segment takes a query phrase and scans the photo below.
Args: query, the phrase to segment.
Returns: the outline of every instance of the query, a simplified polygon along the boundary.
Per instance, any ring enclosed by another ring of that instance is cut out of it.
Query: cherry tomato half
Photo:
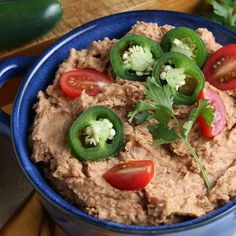
[[[226,112],[224,104],[219,94],[211,89],[209,88],[204,88],[200,93],[198,97],[198,101],[202,99],[207,99],[209,104],[211,105],[214,111],[214,117],[212,125],[209,126],[206,122],[203,116],[198,117],[199,127],[203,135],[207,138],[212,138],[220,133],[224,128],[226,124]]]
[[[117,165],[107,171],[103,176],[108,183],[112,186],[120,190],[136,190],[144,188],[150,181],[152,179],[154,172],[154,163],[150,160],[142,160],[138,161],[132,161],[120,164]]]
[[[77,70],[69,71],[62,74],[61,78],[60,79],[60,85],[63,92],[71,98],[75,98],[80,96],[83,90],[90,96],[94,96],[103,91],[104,87],[112,83],[112,79],[102,73],[92,69],[79,69]]]
[[[221,90],[231,90],[236,88],[236,44],[231,44],[221,48],[211,55],[207,60],[204,66],[203,70],[206,80],[215,87]]]

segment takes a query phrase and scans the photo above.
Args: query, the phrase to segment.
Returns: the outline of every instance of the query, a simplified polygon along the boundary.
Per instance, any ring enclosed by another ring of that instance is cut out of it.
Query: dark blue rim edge
[[[138,11],[129,11],[106,16],[87,23],[73,30],[54,43],[46,50],[42,54],[32,68],[27,72],[26,76],[27,80],[23,81],[18,91],[15,102],[11,121],[12,137],[14,149],[21,167],[27,178],[38,192],[53,205],[60,208],[64,212],[77,218],[82,223],[92,224],[101,227],[106,228],[112,231],[119,232],[138,233],[142,232],[155,233],[165,233],[199,227],[201,225],[207,224],[235,210],[236,208],[236,199],[208,214],[202,217],[176,224],[159,226],[148,226],[128,225],[111,222],[112,221],[101,220],[88,214],[66,201],[57,194],[48,194],[45,188],[41,188],[39,181],[31,176],[31,172],[24,168],[24,164],[18,154],[21,153],[20,146],[20,141],[16,140],[15,141],[16,131],[13,124],[18,118],[19,114],[18,106],[20,105],[24,92],[27,87],[27,85],[37,70],[45,61],[49,57],[57,50],[67,42],[77,36],[96,27],[96,23],[100,22],[104,19],[125,15],[133,15],[150,12],[155,13],[176,14],[174,15],[184,16],[209,24],[214,25],[225,33],[231,35],[232,37],[236,37],[236,33],[235,33],[221,25],[201,17],[179,12],[160,10],[142,10]]]

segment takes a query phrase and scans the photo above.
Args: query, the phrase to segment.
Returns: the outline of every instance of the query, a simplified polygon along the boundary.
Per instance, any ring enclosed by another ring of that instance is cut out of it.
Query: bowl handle
[[[12,76],[19,75],[23,75],[30,66],[35,62],[36,58],[37,57],[27,56],[15,56],[17,57],[13,57],[0,62],[0,89],[5,83],[5,82],[12,78]],[[9,115],[6,113],[0,108],[0,129],[1,127],[1,126],[10,127],[10,115]]]

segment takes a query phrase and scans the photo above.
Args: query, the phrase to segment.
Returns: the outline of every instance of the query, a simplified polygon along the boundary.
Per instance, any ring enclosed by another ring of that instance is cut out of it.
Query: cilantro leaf
[[[153,117],[161,123],[163,123],[167,124],[174,115],[173,106],[173,96],[172,91],[169,85],[166,85],[162,87],[157,83],[153,77],[149,77],[147,80],[145,94],[146,92],[147,97],[154,102],[155,108],[155,112],[153,116]]]
[[[222,3],[227,6],[232,7],[236,7],[236,0],[221,0]]]
[[[168,85],[162,87],[157,83],[153,77],[151,77],[147,79],[145,93],[147,97],[150,101],[147,100],[139,101],[136,106],[134,110],[134,111],[128,113],[129,120],[127,120],[131,123],[134,118],[136,119],[138,123],[142,123],[146,120],[150,119],[152,116],[161,123],[163,123],[167,124],[174,115],[173,106],[173,97],[171,89]]]
[[[168,124],[171,119],[172,117],[173,119],[174,113],[167,108],[162,106],[156,106],[156,109],[154,114],[152,115],[153,117],[154,118],[161,123],[166,124]]]
[[[207,12],[202,14],[202,15],[215,21],[222,24],[231,29],[235,31],[236,31],[236,14],[234,10],[234,9],[236,6],[236,1],[234,0],[208,0],[209,4],[212,5],[213,11],[214,12]]]
[[[210,125],[212,124],[214,116],[212,108],[209,105],[207,101],[208,100],[200,100],[198,106],[192,109],[192,110],[186,122],[184,123],[183,128],[183,136],[186,137],[189,133],[194,123],[197,119],[198,117],[202,115],[205,119],[207,124]]]
[[[148,127],[149,130],[152,134],[156,140],[155,139],[154,143],[159,145],[164,144],[173,143],[171,142],[179,141],[181,139],[177,134],[175,128],[169,128],[167,125],[163,124],[159,124],[157,125],[152,125]]]
[[[218,1],[211,1],[212,7],[213,7],[213,11],[216,15],[221,16],[224,18],[227,18],[229,13],[228,8],[227,6],[226,8],[226,6],[222,4],[217,2]]]
[[[223,1],[220,3],[219,3],[216,1],[212,1],[213,11],[216,14],[214,15],[221,16],[223,18],[223,22],[222,23],[227,26],[231,28],[231,27],[235,26],[235,20],[234,7],[227,1]]]
[[[145,93],[149,99],[154,101],[156,105],[156,107],[164,107],[170,111],[171,112],[173,112],[173,99],[172,91],[169,85],[166,85],[162,87],[157,83],[153,77],[149,77],[147,80]]]
[[[155,106],[147,101],[144,100],[140,101],[139,101],[136,106],[134,110],[135,111],[129,112],[128,117],[129,119],[128,120],[130,124],[136,116],[140,113],[143,113],[151,110],[155,110]]]
[[[136,114],[135,119],[136,123],[141,124],[148,120],[152,117],[152,113],[147,111],[143,112]]]

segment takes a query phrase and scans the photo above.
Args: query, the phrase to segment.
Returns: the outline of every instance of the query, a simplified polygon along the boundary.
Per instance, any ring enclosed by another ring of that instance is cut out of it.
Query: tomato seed
[[[224,63],[226,59],[223,57],[220,59],[221,63]]]
[[[224,82],[224,78],[222,76],[219,80],[220,83],[223,83]]]

